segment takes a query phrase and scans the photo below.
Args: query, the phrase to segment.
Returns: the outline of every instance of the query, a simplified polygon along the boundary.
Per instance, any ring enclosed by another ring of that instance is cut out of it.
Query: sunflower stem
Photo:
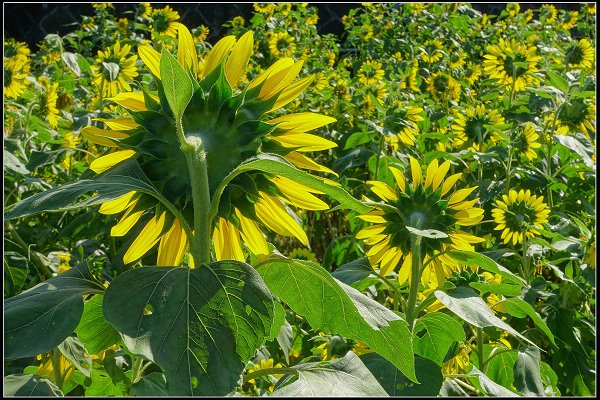
[[[415,309],[419,283],[421,275],[421,245],[421,236],[411,234],[411,255],[412,259],[411,268],[411,277],[409,289],[409,295],[405,312],[406,320],[408,324],[410,331],[412,331],[415,318]],[[417,228],[420,229],[422,224],[419,223]]]
[[[56,386],[61,390],[62,390],[64,378],[60,370],[60,360],[61,354],[57,347],[50,352],[51,356],[51,361],[54,374],[55,382]]]
[[[201,139],[197,137],[186,138],[186,146],[182,145],[182,149],[185,155],[189,172],[192,192],[194,216],[194,230],[193,235],[190,239],[190,250],[196,266],[210,262],[211,231],[212,221],[210,214],[211,205],[208,178],[206,155]]]
[[[482,328],[476,327],[477,344],[478,366],[480,370],[481,371],[485,373],[483,370],[485,365],[484,357],[483,340],[484,333]]]

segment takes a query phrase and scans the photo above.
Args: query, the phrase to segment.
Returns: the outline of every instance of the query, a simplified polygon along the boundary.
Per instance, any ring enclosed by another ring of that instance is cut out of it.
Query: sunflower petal
[[[134,150],[123,150],[107,154],[96,159],[90,164],[90,169],[98,174],[99,174],[109,169],[123,161],[132,157],[136,154]]]
[[[243,216],[239,210],[235,208],[235,215],[239,218],[241,229],[240,231],[242,239],[252,253],[256,255],[264,255],[269,254],[269,250],[267,242],[261,230],[256,222]]]
[[[227,55],[236,42],[235,36],[227,36],[218,41],[208,54],[205,60],[205,65],[202,73],[203,78],[216,68],[223,60]]]
[[[187,245],[187,237],[178,220],[175,219],[171,228],[164,234],[160,240],[156,265],[159,266],[178,266],[182,261]]]
[[[150,46],[145,44],[138,46],[138,53],[140,57],[144,63],[149,69],[151,73],[160,79],[161,75],[160,74],[160,53],[158,52]]]
[[[161,236],[166,216],[166,212],[163,212],[160,217],[154,216],[146,225],[138,235],[123,257],[123,263],[127,264],[136,260],[143,256],[157,243]]]
[[[177,58],[181,66],[185,69],[190,70],[195,72],[198,67],[198,59],[196,47],[192,36],[190,32],[187,27],[183,24],[177,22],[178,36],[178,43]]]
[[[296,221],[288,212],[286,208],[279,199],[268,195],[264,193],[261,193],[261,197],[259,201],[254,204],[255,208],[256,214],[260,221],[270,229],[281,235],[288,236],[294,236],[304,244],[308,245],[308,240],[305,232]]]
[[[124,133],[114,130],[106,130],[102,129],[92,126],[87,126],[81,129],[82,135],[89,141],[96,144],[108,147],[119,147],[113,140],[123,139],[128,137],[128,135]]]
[[[243,35],[232,48],[231,54],[228,59],[225,66],[225,74],[231,86],[236,86],[246,69],[248,62],[253,51],[254,42],[253,33],[251,30]]]
[[[133,197],[138,193],[136,191],[132,191],[112,200],[104,202],[99,208],[98,212],[105,215],[110,215],[119,213],[127,209],[132,202]]]

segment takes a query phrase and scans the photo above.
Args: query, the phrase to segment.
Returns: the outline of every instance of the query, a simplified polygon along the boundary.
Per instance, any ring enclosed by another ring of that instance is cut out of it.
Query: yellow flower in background
[[[535,75],[538,71],[537,63],[542,57],[536,54],[537,50],[536,46],[528,46],[513,39],[507,40],[500,38],[498,45],[490,45],[486,47],[488,54],[484,54],[484,71],[489,77],[496,80],[510,90],[514,86],[514,91],[524,91],[526,86],[530,86],[535,84],[539,81]]]
[[[352,347],[352,351],[358,356],[369,353],[373,352],[365,342],[361,341],[357,341]]]
[[[466,53],[463,51],[456,50],[450,54],[448,58],[449,66],[450,68],[455,69],[459,69],[463,67],[465,65],[466,61]]]
[[[360,39],[365,40],[369,39],[373,37],[373,27],[369,24],[364,24],[360,26],[358,31]]]
[[[460,348],[458,354],[451,359],[445,362],[442,367],[442,374],[458,374],[467,372],[467,368],[470,364],[470,358],[471,346],[464,344],[460,344]]]
[[[596,7],[595,3],[587,3],[583,5],[582,10],[585,14],[592,15],[596,15]]]
[[[288,257],[293,259],[297,259],[311,261],[315,263],[318,263],[318,261],[315,254],[309,250],[304,248],[296,248],[289,252]]]
[[[120,18],[119,20],[118,18],[116,25],[119,30],[123,32],[126,32],[127,28],[128,28],[129,22],[127,18]]]
[[[74,134],[76,133],[72,131],[64,134],[63,137],[63,147],[69,150],[75,150],[81,142],[81,136]],[[75,161],[71,151],[67,151],[65,157],[65,158],[62,162],[63,167],[68,170],[70,169]]]
[[[25,59],[16,57],[12,58],[4,59],[4,82],[3,80],[4,88],[4,96],[10,98],[17,99],[24,93],[29,82],[26,80],[27,74],[23,72],[24,67],[26,63]]]
[[[527,122],[523,128],[518,134],[516,138],[513,143],[516,149],[522,154],[530,161],[534,160],[537,156],[536,149],[540,148],[541,144],[538,142],[539,136],[536,132],[535,126],[531,122]]]
[[[41,362],[34,374],[45,377],[52,382],[56,383],[55,381],[56,377],[54,369],[55,368],[52,362],[51,353],[44,353],[36,356],[36,359]],[[76,367],[61,353],[58,358],[59,362],[58,368],[62,377],[63,383],[68,382],[72,377],[76,369]]]
[[[258,13],[272,15],[275,11],[275,5],[271,3],[254,3],[253,6],[254,10]]]
[[[41,84],[42,90],[39,99],[39,112],[48,120],[49,124],[52,128],[56,128],[58,125],[59,111],[56,106],[58,95],[58,83],[50,83],[46,77],[40,77],[37,82]]]
[[[392,137],[385,136],[384,140],[389,143],[394,151],[398,150],[400,142],[401,143],[407,146],[414,146],[416,142],[416,138],[419,132],[418,122],[419,123],[425,120],[422,116],[423,109],[419,107],[406,107],[398,106],[393,112],[389,112],[385,119],[385,125],[388,129],[396,134],[396,136]]]
[[[426,41],[423,45],[420,55],[422,60],[427,63],[434,63],[440,60],[443,56],[442,48],[443,48],[442,42],[436,39],[432,39]]]
[[[58,252],[57,255],[59,262],[58,273],[62,273],[65,272],[71,268],[70,263],[71,258],[71,254],[70,253],[62,252]]]
[[[419,69],[418,59],[414,58],[411,66],[408,71],[405,73],[404,77],[400,83],[399,89],[408,89],[414,92],[419,92],[420,90],[417,84],[417,77]]]
[[[444,101],[449,100],[458,101],[460,97],[460,83],[450,75],[441,71],[438,71],[430,76],[426,81],[428,86],[428,91],[436,101]]]
[[[492,211],[492,216],[497,225],[493,230],[502,230],[501,239],[507,244],[512,241],[512,244],[523,243],[526,238],[532,238],[536,235],[540,234],[539,230],[543,224],[547,223],[550,210],[547,205],[543,202],[543,196],[539,196],[532,195],[530,190],[525,191],[521,190],[518,192],[511,189],[508,195],[503,195],[501,200],[496,200],[496,207]]]
[[[26,43],[17,41],[12,38],[10,38],[4,41],[4,59],[17,59],[23,62],[22,70],[25,74],[29,73],[29,69],[30,55],[31,52]]]
[[[554,115],[547,116],[547,120],[551,133],[561,135],[567,135],[572,133],[581,132],[589,139],[595,138],[596,126],[596,115],[595,96],[588,100],[579,98],[570,100],[567,104],[563,105],[556,118],[556,125],[553,127]]]
[[[548,25],[553,24],[556,20],[558,15],[558,11],[554,5],[550,4],[543,4],[540,9],[539,12],[539,19],[543,24]]]
[[[195,95],[183,116],[183,129],[201,136],[206,152],[211,196],[229,172],[242,162],[262,152],[274,152],[299,168],[330,173],[334,172],[315,162],[302,153],[325,150],[335,147],[335,143],[308,132],[333,122],[334,118],[310,112],[282,115],[275,118],[265,116],[293,101],[313,80],[312,76],[296,80],[303,63],[287,58],[280,59],[250,82],[243,91],[237,87],[246,69],[254,47],[253,33],[249,31],[240,38],[228,36],[220,40],[204,59],[204,68],[200,74],[201,80],[212,79],[209,75],[214,71],[223,73],[221,84],[230,87],[231,100],[218,106],[211,103],[209,92]],[[268,254],[268,245],[262,231],[265,227],[278,234],[295,237],[306,246],[308,239],[290,206],[311,210],[324,210],[329,206],[314,195],[321,192],[281,176],[267,176],[259,172],[247,172],[237,177],[225,188],[213,230],[214,255],[216,260],[231,259],[244,260],[246,248],[254,254]],[[182,156],[171,115],[159,117],[164,121],[159,130],[152,120],[146,122],[141,117],[147,109],[154,119],[161,107],[145,100],[142,93],[124,93],[111,98],[114,102],[128,109],[139,111],[141,119],[121,118],[104,121],[110,129],[104,130],[89,126],[83,129],[84,136],[94,143],[114,148],[117,150],[94,160],[89,167],[99,174],[127,159],[134,157],[157,187],[169,186],[168,197],[188,218],[193,215],[192,204],[186,200],[191,194],[186,162]],[[117,199],[104,203],[99,210],[105,214],[122,214],[120,221],[111,230],[112,236],[124,236],[140,221],[143,214],[151,217],[125,254],[124,263],[132,262],[143,256],[158,244],[157,265],[172,266],[180,263],[187,248],[187,237],[181,223],[170,213],[160,209],[156,201],[141,193],[131,192]],[[199,62],[190,32],[180,23],[177,55],[180,65],[194,72]],[[160,79],[160,53],[147,45],[141,45],[137,51],[156,79]],[[151,156],[136,150],[138,145],[151,138],[166,143]],[[127,149],[119,149],[119,140],[135,137],[136,142],[128,141]],[[248,109],[247,102],[254,105]]]
[[[295,38],[286,32],[273,32],[269,37],[268,42],[268,46],[272,56],[277,57],[291,57],[295,53],[296,49]]]
[[[584,38],[579,40],[579,41],[568,46],[565,51],[565,56],[564,63],[573,68],[580,69],[593,69],[595,58],[595,49],[591,42],[588,39]]]
[[[237,16],[233,18],[231,22],[231,26],[238,29],[243,27],[245,23],[245,22],[244,18],[240,16]]]
[[[471,86],[475,84],[478,81],[482,74],[482,69],[480,64],[476,64],[471,62],[468,62],[464,70],[464,74],[463,76]]]
[[[569,30],[573,28],[577,22],[578,21],[579,13],[578,11],[564,11],[561,15],[557,24],[557,27],[560,29]]]
[[[377,84],[383,80],[385,74],[381,63],[375,60],[369,60],[362,64],[357,74],[359,82],[365,85],[373,85]]]
[[[151,3],[139,3],[138,14],[139,17],[143,19],[148,19],[152,16],[153,10]]]
[[[128,43],[121,46],[121,42],[117,41],[113,47],[98,51],[98,56],[96,59],[97,65],[92,66],[93,76],[93,83],[97,88],[99,93],[105,98],[113,97],[120,93],[132,91],[130,84],[138,74],[135,64],[138,57],[134,54],[130,55],[131,47]]]
[[[194,43],[199,43],[205,41],[208,36],[210,32],[210,29],[204,25],[200,25],[199,27],[193,29],[191,33],[193,37]]]
[[[267,369],[277,368],[281,368],[284,366],[280,363],[274,364],[273,358],[269,358],[268,360],[263,359],[262,358],[258,364],[252,363],[253,367],[247,369],[247,373],[251,373],[257,371]],[[273,375],[263,376],[263,378],[273,379],[269,377],[272,377],[277,380],[283,376],[283,374],[271,374]],[[256,381],[253,377],[246,382],[256,387]],[[274,389],[274,385],[272,384],[268,386],[267,391],[270,393],[272,393]]]
[[[156,41],[156,35],[161,36],[166,35],[175,38],[177,35],[177,25],[176,21],[180,20],[180,16],[178,12],[173,10],[170,6],[165,6],[164,8],[158,9],[154,9],[152,12],[152,36]]]
[[[395,167],[389,167],[397,185],[393,188],[381,181],[366,181],[372,192],[393,209],[381,208],[374,204],[374,210],[358,217],[373,224],[357,233],[356,238],[363,239],[370,248],[366,254],[372,267],[379,267],[381,275],[385,276],[400,266],[398,278],[402,284],[410,277],[412,256],[410,239],[411,234],[407,226],[424,230],[433,229],[441,232],[446,236],[438,238],[423,237],[421,243],[421,252],[424,262],[446,249],[473,250],[472,243],[479,243],[484,240],[461,230],[460,226],[472,226],[478,224],[483,218],[484,210],[475,206],[478,199],[465,200],[477,187],[466,188],[451,192],[454,186],[462,176],[462,172],[446,177],[451,165],[449,160],[439,164],[437,159],[427,165],[425,177],[417,160],[410,157],[411,184],[402,171]],[[440,285],[459,265],[444,253],[436,258],[425,268],[423,279],[428,279],[428,273],[434,273]]]
[[[506,10],[508,13],[509,17],[514,17],[519,13],[520,9],[520,5],[517,3],[508,3],[506,6]]]
[[[495,131],[487,127],[497,125],[504,124],[505,120],[497,110],[487,110],[483,104],[469,108],[465,111],[459,110],[455,110],[452,129],[456,136],[454,143],[455,148],[466,148],[477,152],[486,150],[490,142],[494,144],[498,142],[500,138]]]

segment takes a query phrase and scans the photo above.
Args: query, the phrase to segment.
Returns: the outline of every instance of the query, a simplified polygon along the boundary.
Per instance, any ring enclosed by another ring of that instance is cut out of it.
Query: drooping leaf
[[[358,356],[349,351],[343,358],[328,362],[301,364],[297,366],[298,372],[297,380],[275,390],[272,395],[282,397],[362,397],[387,396],[386,392]]]
[[[121,332],[128,349],[153,361],[161,367],[167,379],[167,389],[170,395],[225,395],[236,387],[245,364],[269,335],[275,317],[273,298],[255,270],[249,265],[234,261],[224,261],[202,266],[195,269],[146,267],[128,271],[116,277],[106,292],[103,307],[107,320]]]
[[[411,335],[406,322],[393,312],[354,289],[336,280],[322,267],[310,261],[288,259],[278,256],[271,256],[254,265],[271,291],[297,313],[305,316],[308,322],[315,330],[336,333],[352,339],[364,341],[370,348],[383,356],[391,362],[411,380],[416,381],[414,369],[414,356],[412,350]]]
[[[36,375],[18,374],[5,376],[3,379],[3,392],[4,396],[11,397],[63,397],[63,394],[58,387],[47,379]]]
[[[546,324],[539,315],[533,308],[530,304],[523,300],[518,298],[511,298],[505,300],[500,303],[506,310],[507,313],[515,317],[520,318],[524,318],[528,316],[533,320],[534,324],[548,336],[552,343],[556,345],[553,334],[552,333]]]
[[[4,160],[3,165],[4,169],[18,173],[22,175],[30,174],[30,171],[26,167],[24,163],[20,161],[17,157],[10,152],[5,149],[3,151],[3,156]]]
[[[119,397],[124,396],[127,394],[118,386],[114,383],[109,375],[106,371],[97,369],[93,369],[91,373],[91,384],[85,388],[85,396],[88,397],[95,397],[93,396],[102,397],[112,396]]]
[[[391,363],[376,353],[368,353],[360,357],[365,365],[386,391],[389,396],[428,396],[433,397],[437,396],[442,387],[443,377],[440,367],[430,360],[419,357],[415,357],[415,366],[416,374],[419,384],[413,382],[405,376]]]
[[[486,303],[470,288],[460,287],[449,290],[448,293],[438,290],[434,292],[437,299],[455,314],[467,322],[479,328],[490,327],[496,327],[505,330],[523,340],[535,346],[535,344],[526,338],[509,325],[494,315]]]
[[[4,339],[5,349],[4,357],[9,358],[18,358],[32,356],[49,351],[64,341],[76,328],[81,318],[84,306],[83,295],[90,293],[100,293],[104,291],[104,287],[93,278],[84,263],[61,274],[41,283],[30,289],[4,301]]]
[[[588,152],[588,148],[573,136],[565,135],[557,135],[552,138],[562,145],[566,147],[580,156],[586,165],[591,168],[594,168],[595,164]]]
[[[432,360],[436,363],[441,366],[449,349],[455,341],[465,341],[466,339],[463,327],[453,318],[446,314],[439,312],[434,312],[426,314],[417,320],[413,332],[413,344],[414,352],[422,357]]]
[[[367,277],[371,275],[373,271],[371,267],[367,258],[365,257],[353,261],[342,265],[334,271],[333,271],[331,275],[338,280],[348,285],[350,285]]]
[[[194,92],[192,81],[190,77],[178,62],[176,58],[171,55],[166,49],[163,49],[161,54],[160,63],[161,78],[163,89],[169,105],[175,116],[176,120],[180,120]]]
[[[542,384],[540,368],[540,364],[541,362],[539,349],[535,347],[531,347],[518,351],[517,358],[514,368],[514,385],[524,396],[536,396],[541,397],[545,396],[544,388]]]
[[[81,69],[79,65],[78,60],[77,54],[69,52],[62,52],[61,55],[62,60],[63,60],[68,67],[72,70],[74,74],[78,77],[81,75]]]
[[[85,303],[82,317],[79,324],[75,330],[75,332],[90,354],[95,354],[118,342],[120,338],[118,331],[105,319],[102,308],[102,304],[104,297],[101,293],[94,296]]]
[[[92,369],[92,357],[82,343],[76,337],[68,336],[58,347],[59,350],[66,359],[85,375],[89,377]]]
[[[472,366],[472,370],[468,373],[471,374],[476,375],[482,390],[483,390],[486,395],[494,397],[520,397],[519,395],[496,383],[490,379],[483,373],[476,368],[477,367]]]

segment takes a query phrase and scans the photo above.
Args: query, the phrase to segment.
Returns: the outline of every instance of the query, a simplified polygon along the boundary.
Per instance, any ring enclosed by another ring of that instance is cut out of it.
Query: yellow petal
[[[131,212],[136,204],[134,202],[129,208],[126,213],[122,216],[119,222],[114,226],[111,229],[110,235],[116,237],[121,237],[127,234],[132,227],[137,223],[141,216],[144,210],[142,210],[135,212]]]
[[[269,76],[276,74],[283,70],[289,70],[294,64],[293,59],[289,58],[282,58],[277,61],[268,68],[249,83],[247,89],[250,90],[264,82]]]
[[[99,208],[98,212],[105,215],[110,215],[119,213],[123,211],[128,208],[132,201],[132,198],[138,193],[135,191],[131,191],[122,196],[112,200],[103,203]]]
[[[192,36],[190,32],[186,26],[180,23],[177,23],[178,35],[178,45],[177,58],[181,66],[185,69],[193,71],[195,73],[198,67],[198,58],[196,49],[194,41]]]
[[[240,239],[240,233],[234,226],[224,219],[220,218],[213,232],[213,239],[215,254],[217,261],[230,260],[245,261],[245,257],[243,251]]]
[[[441,195],[443,196],[450,191],[450,190],[462,176],[462,173],[458,173],[450,176],[445,180],[442,186],[442,190]]]
[[[370,187],[371,191],[380,197],[383,201],[397,200],[398,198],[396,194],[393,189],[391,189],[388,185],[383,182],[377,181],[367,181],[367,183]]]
[[[157,266],[178,266],[182,261],[187,245],[187,237],[178,220],[175,219],[171,228],[162,237],[159,244],[157,260]]]
[[[320,151],[332,148],[337,147],[336,143],[327,139],[315,135],[304,133],[300,133],[293,131],[277,136],[270,136],[269,138],[279,143],[286,148],[297,148],[296,151]]]
[[[381,260],[380,263],[380,271],[381,275],[385,276],[394,270],[398,264],[403,254],[399,249],[395,248],[390,248]]]
[[[438,168],[438,161],[439,160],[435,159],[428,165],[426,172],[426,176],[424,186],[426,188],[430,186],[432,184],[433,180]]]
[[[248,62],[253,51],[254,40],[252,31],[248,31],[241,37],[233,47],[225,66],[225,74],[231,86],[236,86],[246,69]]]
[[[302,190],[302,188],[294,182],[288,183],[287,185],[283,185],[274,180],[275,184],[282,193],[286,201],[297,207],[309,210],[324,210],[329,209],[329,206],[324,202],[307,191]]]
[[[203,78],[216,68],[223,60],[236,42],[235,36],[226,36],[217,42],[211,50],[206,57],[205,61],[205,65],[202,74]]]
[[[278,124],[277,128],[285,131],[306,132],[336,121],[336,119],[325,115],[309,112],[303,112],[301,113],[289,114],[267,121],[271,124]]]
[[[112,140],[117,139],[123,139],[128,137],[128,135],[119,131],[113,130],[106,130],[102,129],[92,126],[88,126],[81,129],[82,135],[89,141],[93,143],[109,147],[118,147],[116,143]]]
[[[140,57],[144,63],[149,69],[151,73],[160,79],[161,75],[160,74],[160,53],[158,52],[150,46],[145,44],[138,46],[138,53]]]
[[[415,188],[420,184],[422,177],[422,173],[421,168],[417,160],[415,159],[411,156],[410,159],[411,171],[413,184],[413,188]]]
[[[99,174],[111,168],[121,162],[134,156],[136,152],[133,150],[124,150],[120,151],[117,151],[100,157],[94,160],[90,165],[90,169]]]
[[[394,176],[396,182],[398,186],[402,192],[405,192],[406,179],[402,171],[394,167],[389,167],[390,170]]]
[[[147,109],[145,105],[144,94],[141,92],[130,92],[126,93],[120,93],[113,97],[106,99],[116,103],[128,109],[135,111],[146,111]],[[152,96],[154,99],[158,100],[158,97]]]
[[[458,190],[452,194],[448,200],[448,204],[450,205],[461,202],[463,200],[474,191],[477,187],[478,186],[473,186],[475,187],[466,188]]]
[[[138,235],[123,257],[123,263],[126,264],[137,260],[146,254],[158,241],[160,239],[166,216],[166,212],[163,212],[160,217],[154,216],[146,225]]]
[[[360,216],[357,217],[365,221],[378,224],[385,224],[388,222],[387,221],[383,216],[381,212],[371,212],[367,214],[358,215]]]
[[[124,117],[120,118],[109,119],[101,118],[95,118],[92,120],[104,122],[110,129],[115,130],[128,130],[133,129],[139,126],[132,118],[128,117]]]
[[[383,225],[375,225],[364,228],[360,231],[354,236],[358,239],[365,239],[381,233],[385,230],[386,226],[386,225],[381,224]]]
[[[449,160],[447,160],[439,166],[436,172],[432,182],[432,187],[433,191],[437,190],[437,189],[443,180],[447,173],[449,169],[451,164]]]
[[[312,82],[314,78],[314,74],[305,78],[296,81],[286,86],[286,87],[279,95],[274,105],[269,111],[276,110],[286,105],[293,100],[303,92]]]
[[[337,177],[338,175],[337,173],[330,169],[313,161],[313,160],[307,157],[296,151],[294,151],[284,156],[284,159],[296,166],[296,167],[311,170],[330,173]]]
[[[294,218],[290,215],[285,207],[280,200],[261,192],[261,198],[255,205],[256,216],[270,229],[281,235],[288,236],[293,236],[300,240],[303,244],[308,245],[308,240],[306,234]]]
[[[242,239],[252,253],[256,255],[264,255],[269,254],[269,250],[267,242],[260,228],[256,222],[243,216],[241,212],[237,209],[235,209],[235,215],[239,218],[241,230],[240,231]]]
[[[300,190],[316,194],[326,194],[321,191],[288,178],[281,176],[276,176],[271,180],[275,183],[279,185],[293,185],[299,188]],[[338,182],[334,182],[327,179],[329,185],[333,184],[339,186]],[[323,180],[325,180],[325,178],[318,177]]]
[[[303,61],[298,61],[288,68],[271,74],[267,76],[259,93],[259,98],[266,99],[276,95],[296,79],[303,65]]]

